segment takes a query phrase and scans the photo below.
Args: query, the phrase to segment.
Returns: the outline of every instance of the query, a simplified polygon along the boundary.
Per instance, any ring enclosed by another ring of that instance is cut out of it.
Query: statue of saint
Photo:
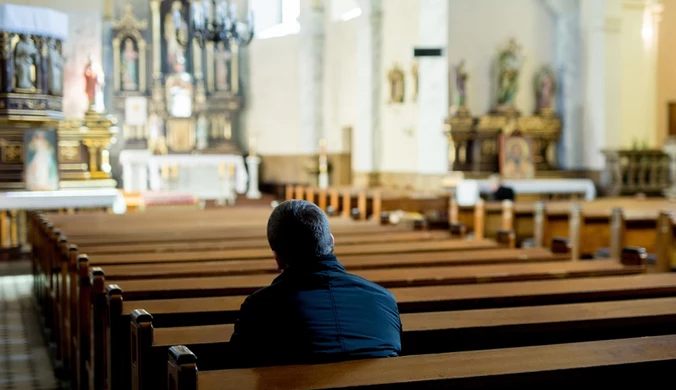
[[[49,87],[50,93],[54,95],[62,95],[63,79],[63,70],[64,60],[58,50],[56,39],[51,38],[48,42],[48,50],[49,54],[48,63]]]
[[[185,48],[181,43],[185,44],[188,39],[187,24],[182,15],[182,2],[177,0],[172,3],[172,10],[166,14],[164,24],[164,38],[166,43],[167,53],[166,61],[171,72],[179,72],[175,69],[179,64],[179,59],[182,59],[182,63],[185,63]]]
[[[133,40],[129,37],[124,40],[122,51],[122,90],[129,91],[133,91],[138,90],[138,74],[137,69],[139,54],[135,48]]]
[[[102,111],[103,106],[102,97],[103,99],[102,91],[102,87],[104,84],[104,75],[101,69],[97,66],[94,63],[92,55],[90,55],[84,72],[85,84],[85,91],[87,95],[90,108],[90,110]]]
[[[465,61],[461,60],[459,64],[456,67],[456,79],[457,99],[457,103],[458,107],[466,107],[466,83],[468,79],[468,74],[465,70]]]
[[[215,78],[216,90],[221,91],[225,91],[229,89],[228,72],[228,64],[231,58],[231,53],[226,50],[224,42],[220,41],[217,45],[217,49],[215,55]]]
[[[34,43],[30,39],[29,35],[22,34],[18,43],[16,43],[14,60],[15,64],[16,80],[16,87],[20,89],[31,89],[35,88],[35,81],[33,76],[34,72],[34,68],[37,64],[39,53]]]
[[[544,112],[551,111],[553,107],[552,106],[554,96],[556,92],[556,82],[554,74],[552,70],[549,66],[543,66],[540,71],[536,74],[534,82],[535,82],[535,87],[537,103],[537,112]]]
[[[514,39],[511,39],[506,49],[501,52],[499,56],[499,69],[498,100],[497,98],[498,107],[504,108],[513,107],[518,84],[518,79],[520,68],[523,62],[523,57],[520,53],[520,48]]]

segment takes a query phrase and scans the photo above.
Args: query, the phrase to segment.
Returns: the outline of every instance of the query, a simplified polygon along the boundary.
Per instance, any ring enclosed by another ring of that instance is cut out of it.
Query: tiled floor
[[[0,272],[0,390],[22,390],[26,389],[54,390],[59,388],[53,372],[32,300],[32,276],[27,275],[1,276],[8,274]]]

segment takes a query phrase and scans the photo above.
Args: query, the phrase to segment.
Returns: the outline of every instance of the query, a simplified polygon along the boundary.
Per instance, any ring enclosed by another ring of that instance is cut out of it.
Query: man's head
[[[299,200],[291,200],[280,203],[273,211],[268,221],[267,230],[268,241],[280,269],[310,261],[318,257],[333,253],[334,239],[330,231],[328,219],[322,210],[310,202]]]

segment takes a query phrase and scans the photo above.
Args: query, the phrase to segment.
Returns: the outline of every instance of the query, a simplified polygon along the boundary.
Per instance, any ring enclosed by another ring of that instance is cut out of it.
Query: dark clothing
[[[493,200],[498,201],[508,200],[513,201],[515,200],[515,194],[512,188],[503,186],[502,185],[494,192],[493,196]]]
[[[318,259],[312,259],[309,266],[290,266],[268,286],[249,296],[242,305],[230,343],[234,359],[238,367],[326,362],[373,357],[396,357],[401,349],[401,335],[402,327],[395,298],[389,291],[360,277],[349,274],[332,254]]]

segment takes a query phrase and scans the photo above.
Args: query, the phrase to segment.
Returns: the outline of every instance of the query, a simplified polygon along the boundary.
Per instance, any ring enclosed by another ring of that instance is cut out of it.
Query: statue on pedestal
[[[510,39],[508,46],[504,50],[500,52],[499,59],[499,77],[497,102],[499,111],[507,111],[514,110],[514,101],[518,85],[519,72],[523,61],[523,57],[520,53],[520,48],[514,39]]]
[[[556,92],[556,80],[552,69],[548,66],[543,66],[536,74],[534,81],[535,83],[534,87],[535,87],[537,103],[537,112],[543,114],[553,114],[553,109],[552,105],[554,96]]]
[[[89,111],[96,111],[99,107],[103,108],[102,95],[102,87],[104,84],[104,76],[102,71],[98,67],[94,65],[93,58],[90,54],[84,73],[85,83],[85,91],[87,95],[89,104]]]
[[[32,68],[36,65],[39,56],[39,52],[35,45],[31,40],[29,35],[22,34],[18,43],[16,43],[14,60],[15,64],[16,80],[16,86],[18,89],[31,90],[35,87],[35,81],[32,76]]]
[[[459,64],[455,67],[456,79],[457,100],[458,112],[461,113],[467,113],[466,100],[466,85],[468,78],[468,74],[465,69],[465,60],[461,60]]]
[[[56,39],[50,38],[48,42],[48,48],[49,58],[48,63],[49,85],[49,90],[52,95],[62,95],[63,79],[63,70],[64,60],[57,47]]]

